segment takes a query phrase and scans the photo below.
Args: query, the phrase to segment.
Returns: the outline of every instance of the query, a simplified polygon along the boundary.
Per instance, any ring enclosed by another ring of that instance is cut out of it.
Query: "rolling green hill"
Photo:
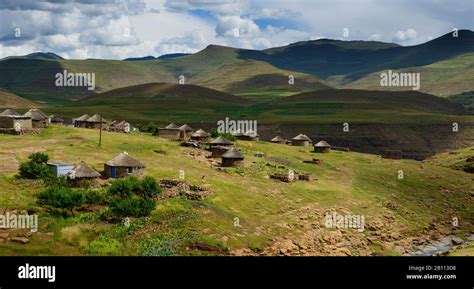
[[[444,97],[457,94],[471,90],[474,83],[474,53],[467,53],[445,60],[441,61],[425,66],[413,67],[396,70],[396,72],[405,73],[420,73],[420,91]],[[328,82],[341,87],[351,89],[384,90],[394,91],[411,90],[411,87],[382,87],[380,84],[380,76],[384,71],[378,71],[355,81],[347,83],[346,77],[338,79],[336,83]]]
[[[279,68],[308,73],[317,75],[323,78],[336,75],[344,75],[352,80],[356,80],[369,73],[386,69],[397,69],[416,66],[422,66],[450,58],[461,54],[474,52],[474,32],[467,30],[459,30],[458,38],[454,38],[451,32],[440,37],[419,45],[403,47],[393,44],[366,41],[344,41],[325,39],[297,43],[282,47],[262,51],[244,50],[239,50],[239,57],[243,59],[252,59],[265,61]]]

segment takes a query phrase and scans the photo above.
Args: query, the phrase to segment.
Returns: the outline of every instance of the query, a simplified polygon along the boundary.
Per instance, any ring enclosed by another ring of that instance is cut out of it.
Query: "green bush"
[[[34,153],[29,156],[29,161],[20,164],[19,174],[21,178],[34,179],[49,179],[53,177],[53,175],[47,164],[49,157],[46,153],[37,152],[39,153]]]
[[[147,198],[127,198],[122,200],[118,199],[111,200],[110,206],[112,213],[117,216],[122,217],[141,217],[148,216],[155,208],[155,203],[153,199]]]
[[[117,216],[122,217],[137,217],[148,216],[154,209],[156,204],[152,198],[163,191],[154,178],[147,176],[141,181],[137,178],[133,176],[124,179],[115,180],[108,189],[108,194],[112,199],[109,205],[112,213]]]
[[[107,201],[107,197],[102,191],[98,190],[89,190],[84,193],[84,202],[88,204],[100,204],[98,205],[105,204]]]
[[[117,240],[111,238],[107,236],[101,236],[89,243],[85,250],[87,254],[95,256],[118,256],[122,255],[123,249],[123,245]]]
[[[232,141],[236,141],[236,137],[233,135],[229,133],[219,133],[216,128],[211,129],[211,130],[210,134],[212,138],[216,138],[220,136],[221,136],[227,139],[228,140]]]
[[[51,186],[44,191],[38,194],[38,203],[44,206],[59,209],[63,209],[69,211],[73,217],[74,215],[74,208],[81,207],[84,201],[84,197],[82,192],[73,190],[69,187]]]

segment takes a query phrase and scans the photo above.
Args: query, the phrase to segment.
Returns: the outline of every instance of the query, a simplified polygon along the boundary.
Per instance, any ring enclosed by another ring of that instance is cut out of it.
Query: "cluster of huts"
[[[208,145],[207,151],[211,152],[210,158],[222,158],[221,166],[226,167],[237,167],[243,165],[244,157],[240,151],[233,146],[233,142],[221,136],[211,140],[210,134],[202,129],[195,130],[186,123],[181,126],[171,123],[163,128],[158,128],[156,134],[158,136],[168,139],[184,141],[193,141],[198,143],[201,145]]]
[[[72,186],[81,187],[87,182],[92,182],[100,178],[108,179],[109,178],[123,178],[132,175],[141,174],[145,168],[145,164],[138,160],[130,156],[125,152],[123,152],[108,161],[104,164],[104,169],[102,173],[98,172],[83,161],[76,165],[60,162],[49,162],[48,165],[55,176],[60,177],[65,177]]]
[[[296,136],[290,140],[287,140],[281,137],[282,136],[277,136],[270,140],[270,142],[274,143],[283,144],[288,144],[294,146],[302,146],[306,147],[309,146],[313,146],[313,142],[311,138],[304,134],[300,133],[300,134]],[[314,151],[317,153],[327,153],[331,151],[331,149],[344,151],[348,151],[348,148],[335,147],[330,145],[330,144],[323,140],[322,140],[314,144]]]
[[[129,133],[131,131],[131,127],[130,123],[124,120],[120,121],[113,120],[115,121],[110,122],[98,114],[91,115],[85,114],[77,118],[73,119],[73,123],[74,127],[86,128],[93,129],[100,129],[108,131],[117,132]]]
[[[37,129],[45,128],[50,124],[63,124],[64,120],[54,115],[48,116],[40,110],[36,108],[32,108],[24,114],[20,114],[16,111],[12,109],[7,109],[0,113],[0,132],[20,134]]]

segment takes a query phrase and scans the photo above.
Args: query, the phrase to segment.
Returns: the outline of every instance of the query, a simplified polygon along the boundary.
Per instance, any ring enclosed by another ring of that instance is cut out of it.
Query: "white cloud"
[[[416,39],[417,35],[417,33],[414,29],[410,28],[404,31],[400,30],[396,32],[394,36],[393,41],[398,42],[403,42]]]
[[[250,13],[248,17],[252,19],[290,19],[294,18],[299,17],[302,15],[300,12],[289,10],[290,9],[278,8],[265,7],[257,9],[256,9],[251,13]]]

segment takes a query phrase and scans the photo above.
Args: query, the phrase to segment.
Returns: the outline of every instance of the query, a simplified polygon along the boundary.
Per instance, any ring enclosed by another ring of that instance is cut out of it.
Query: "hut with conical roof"
[[[222,160],[222,167],[236,167],[243,166],[243,164],[244,156],[234,147],[232,147],[226,152],[221,156]]]
[[[74,119],[73,122],[75,127],[80,127],[84,128],[86,127],[87,119],[89,119],[91,116],[87,114],[85,114],[79,117]]]
[[[194,129],[187,124],[185,124],[178,128],[182,131],[184,131],[184,138],[186,139],[190,139],[194,131]]]
[[[221,136],[220,136],[215,139],[210,142],[209,141],[209,146],[208,151],[212,152],[210,158],[219,158],[225,153],[229,150],[230,146],[234,143]]]
[[[301,133],[293,138],[292,137],[291,144],[293,146],[310,146],[312,145],[312,141],[309,137],[304,134]]]
[[[107,120],[100,115],[98,114],[94,114],[94,115],[87,119],[86,122],[85,127],[88,128],[94,129],[98,129],[103,128],[101,129],[107,130],[108,128],[108,124]]]
[[[164,128],[158,128],[156,134],[157,136],[173,140],[187,140],[188,138],[187,133],[174,123],[171,123]]]
[[[127,176],[130,174],[137,174],[142,172],[145,166],[142,162],[130,156],[125,151],[117,156],[105,163],[104,168],[104,176],[108,178],[122,178]]]
[[[322,140],[320,141],[314,145],[314,151],[317,153],[329,153],[331,150],[331,145],[326,142],[327,141]]]
[[[0,114],[0,115],[5,116],[20,116],[20,114],[14,110],[12,109],[7,109]]]
[[[191,136],[191,139],[194,140],[203,142],[207,140],[209,137],[209,133],[208,133],[202,129],[198,129],[198,130],[194,132]]]
[[[270,142],[275,143],[282,144],[286,144],[286,140],[279,136],[277,136],[273,138],[270,141]]]
[[[32,127],[35,128],[44,128],[48,126],[49,122],[49,118],[42,112],[38,109],[37,108],[33,108],[28,111],[28,112],[24,114],[24,117],[28,117],[31,118],[32,122]]]
[[[67,175],[67,179],[71,186],[78,187],[83,187],[86,183],[87,182],[92,182],[96,179],[101,177],[100,173],[99,173],[91,167],[84,162],[82,160],[78,165],[74,166],[74,167]]]
[[[55,115],[51,115],[50,117],[49,115],[49,121],[51,124],[58,125],[62,125],[60,126],[64,125],[64,119],[61,118]]]

